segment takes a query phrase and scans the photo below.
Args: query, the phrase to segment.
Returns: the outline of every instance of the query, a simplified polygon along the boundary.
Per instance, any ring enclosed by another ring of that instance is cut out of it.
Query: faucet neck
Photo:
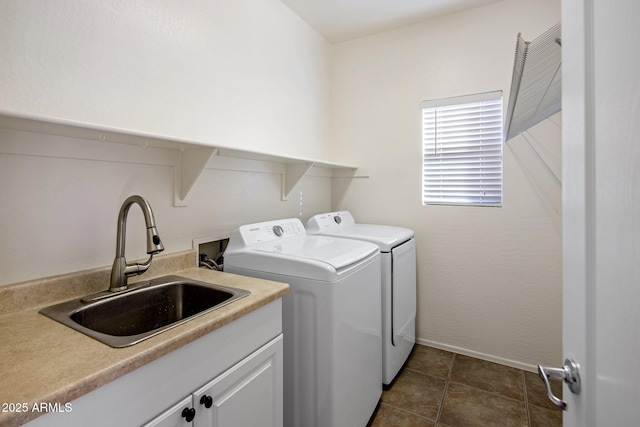
[[[123,203],[119,212],[117,223],[116,257],[125,257],[126,223],[129,210],[134,203],[139,205],[142,211],[144,218],[146,227],[148,231],[147,242],[147,254],[156,253],[162,251],[163,248],[159,250],[152,248],[150,248],[149,241],[154,241],[153,236],[157,237],[158,246],[161,245],[157,232],[153,213],[151,207],[147,201],[140,196],[134,195],[126,199]]]
[[[142,274],[149,268],[154,254],[161,252],[164,248],[158,235],[152,210],[148,202],[140,196],[134,195],[126,199],[121,207],[118,217],[117,228],[116,254],[112,268],[109,291],[114,292],[127,289],[127,279],[129,276]],[[127,264],[125,257],[126,223],[129,210],[133,204],[138,204],[142,210],[144,216],[147,232],[147,252],[150,256],[147,261],[141,264],[137,263]]]

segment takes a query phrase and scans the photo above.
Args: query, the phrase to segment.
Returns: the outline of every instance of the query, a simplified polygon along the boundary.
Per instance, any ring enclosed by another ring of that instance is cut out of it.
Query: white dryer
[[[383,341],[383,366],[383,384],[388,387],[393,381],[404,364],[415,344],[416,296],[416,249],[413,229],[385,225],[357,224],[349,211],[341,211],[316,215],[307,222],[306,229],[308,234],[339,237],[374,243],[380,248],[381,253]]]
[[[308,236],[302,223],[295,218],[241,226],[232,233],[224,257],[224,269],[228,272],[284,282],[290,284],[290,291],[283,299],[284,371],[284,425],[290,427],[322,427],[365,426],[373,413],[381,395],[381,300],[380,261],[379,248],[371,243],[323,236]]]

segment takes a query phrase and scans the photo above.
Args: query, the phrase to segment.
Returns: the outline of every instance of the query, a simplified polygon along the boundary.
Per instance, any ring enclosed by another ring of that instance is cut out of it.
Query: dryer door
[[[409,241],[392,249],[392,336],[391,334],[393,347],[408,348],[409,353],[415,341],[416,301],[416,254],[415,239],[410,239]]]

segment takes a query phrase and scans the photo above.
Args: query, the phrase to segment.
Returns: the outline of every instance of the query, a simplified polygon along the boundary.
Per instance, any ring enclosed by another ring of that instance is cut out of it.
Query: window
[[[423,130],[423,205],[435,204],[481,206],[502,206],[502,91],[422,102]]]

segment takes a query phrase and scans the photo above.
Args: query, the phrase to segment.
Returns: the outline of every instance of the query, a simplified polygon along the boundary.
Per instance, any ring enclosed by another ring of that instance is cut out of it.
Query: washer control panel
[[[279,220],[241,226],[237,231],[241,234],[243,240],[245,245],[249,246],[265,242],[274,241],[302,235],[306,235],[306,230],[300,220],[296,218]]]

